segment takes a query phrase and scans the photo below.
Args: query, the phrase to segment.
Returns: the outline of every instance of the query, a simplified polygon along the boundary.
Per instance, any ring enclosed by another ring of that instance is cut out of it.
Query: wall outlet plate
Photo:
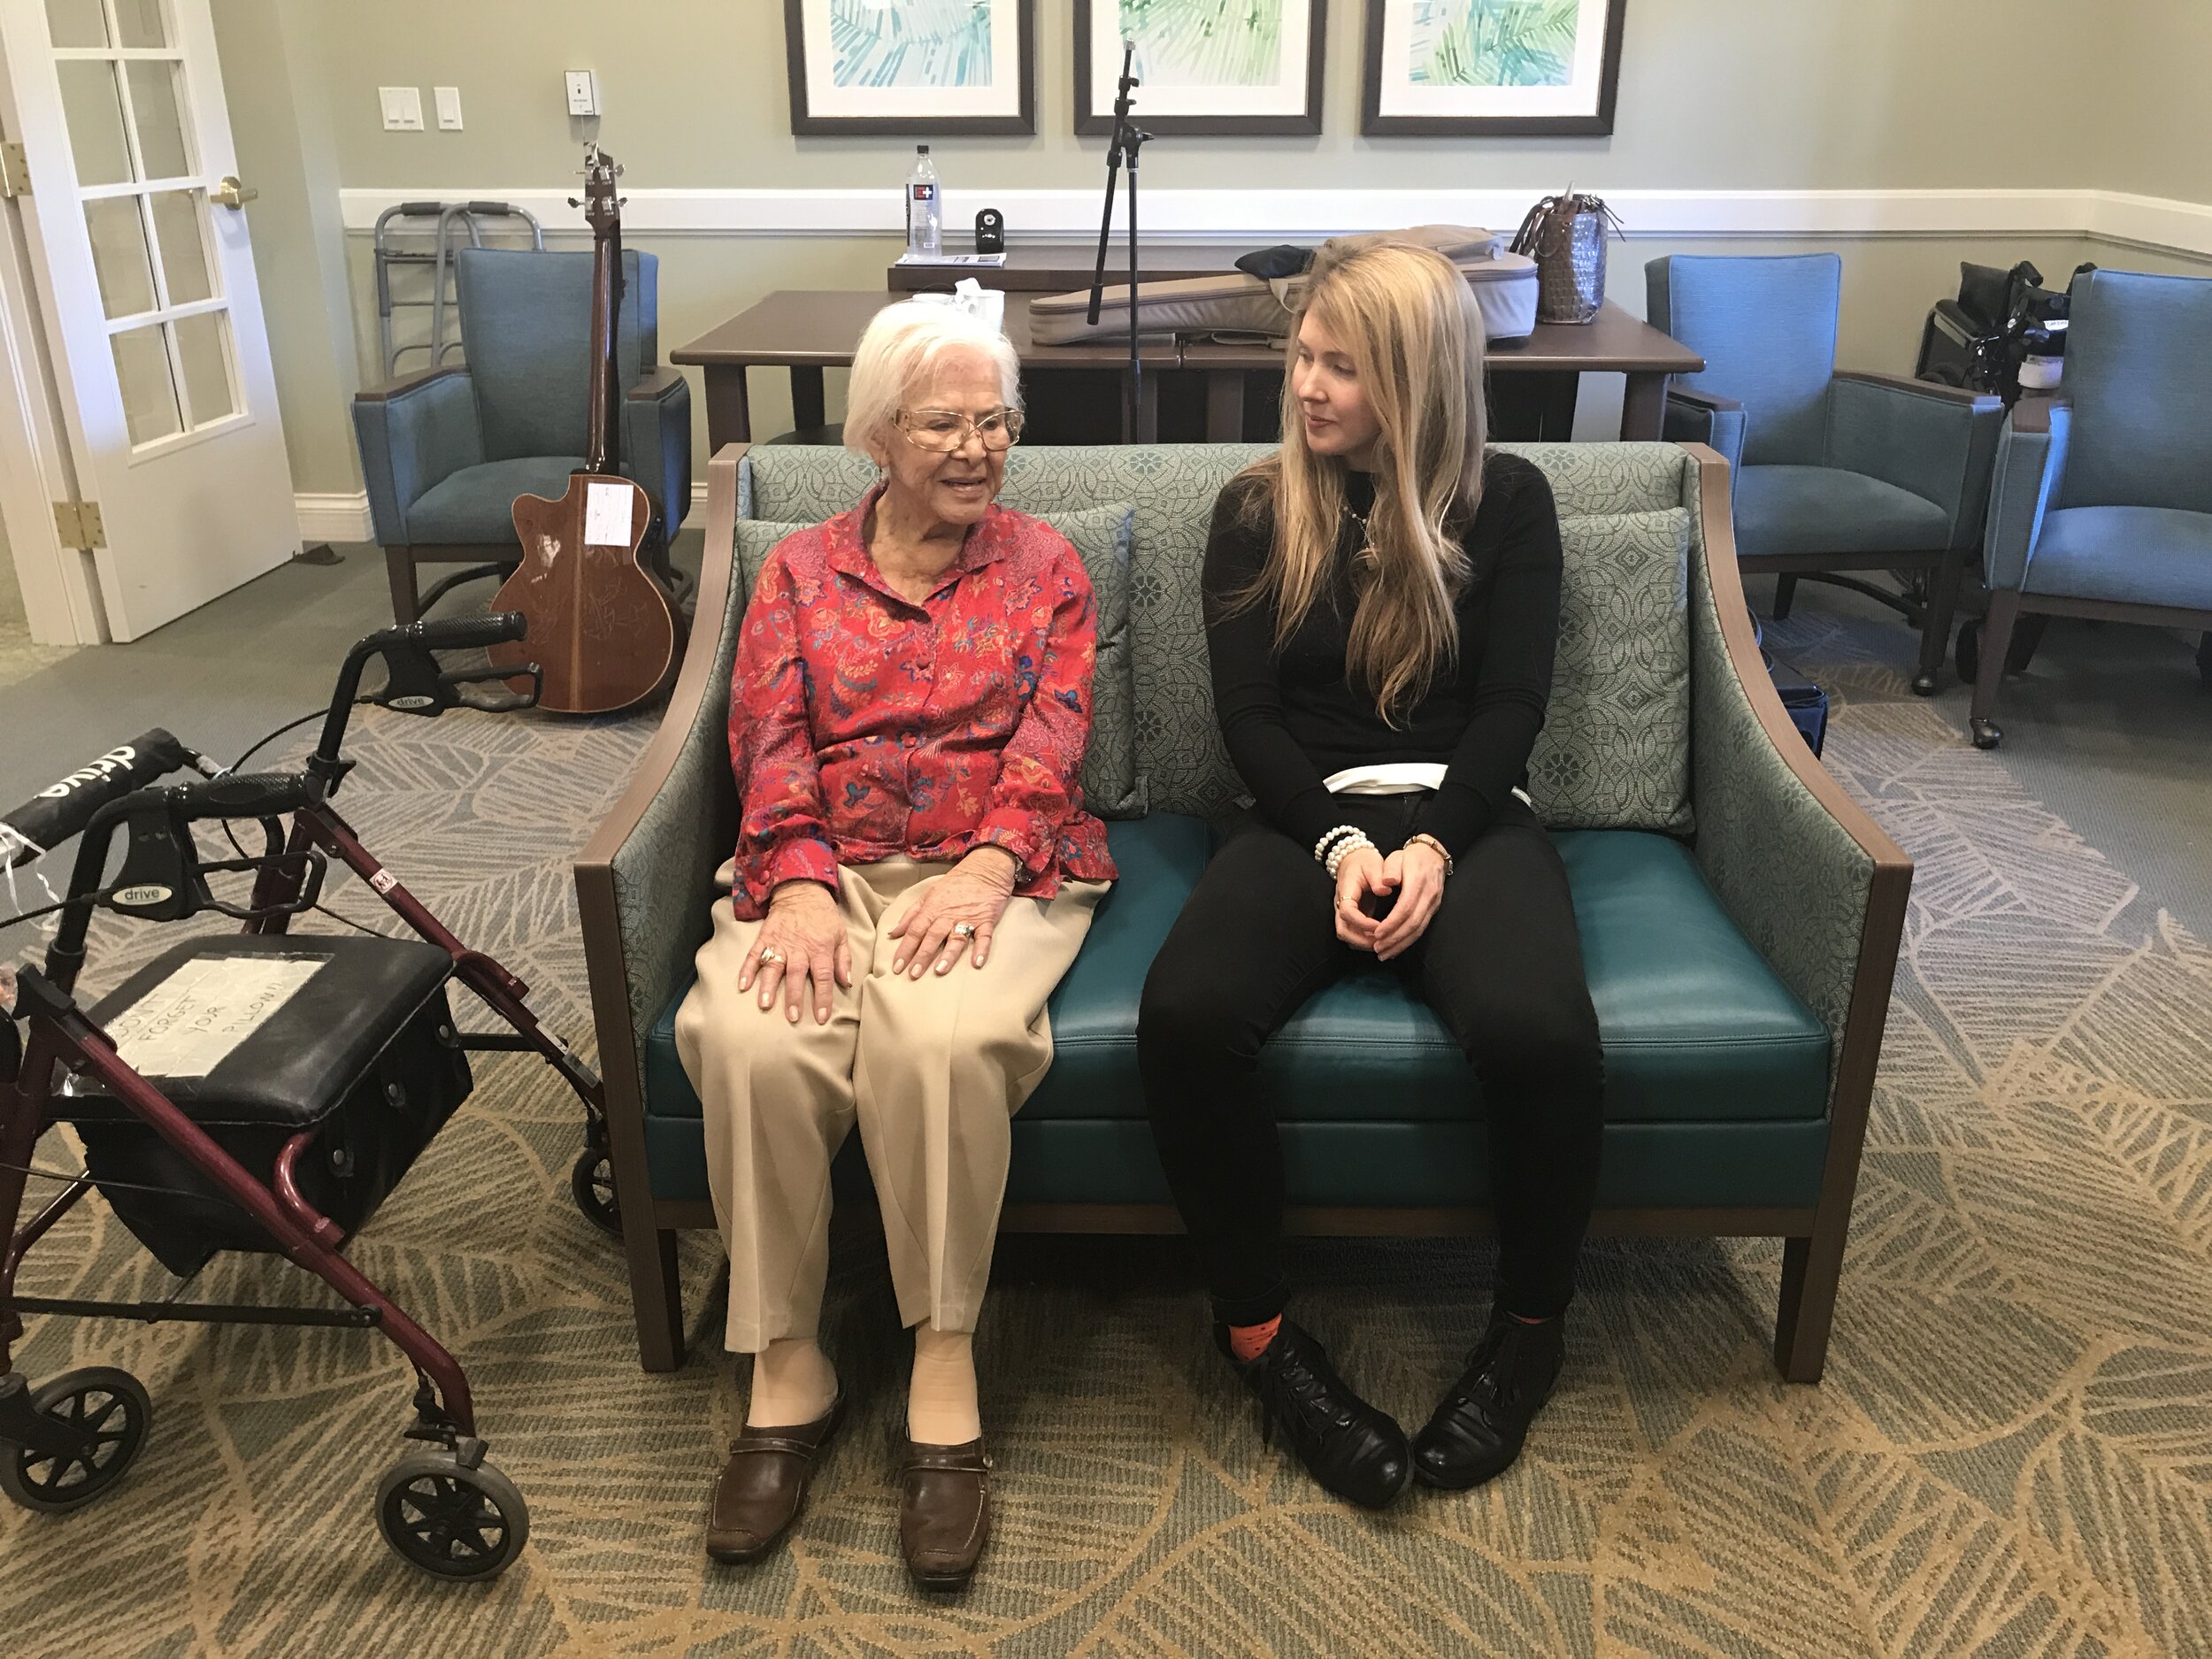
[[[595,73],[588,70],[570,70],[565,75],[568,114],[574,116],[597,117],[599,111]]]
[[[424,116],[419,87],[379,87],[379,94],[383,128],[389,131],[420,131],[424,129]]]
[[[462,130],[463,121],[458,87],[442,86],[434,88],[438,127],[442,130]]]

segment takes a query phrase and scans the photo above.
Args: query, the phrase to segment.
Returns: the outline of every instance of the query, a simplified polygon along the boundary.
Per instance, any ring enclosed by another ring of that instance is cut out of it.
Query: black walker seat
[[[297,1135],[311,1137],[291,1161],[291,1178],[307,1205],[349,1235],[359,1230],[469,1093],[472,1082],[445,996],[453,961],[444,950],[417,940],[282,935],[220,935],[185,941],[157,957],[92,1009],[94,1023],[111,1030],[172,978],[202,963],[270,958],[317,964],[307,979],[203,1076],[142,1073],[264,1186],[275,1186],[280,1158]],[[94,1086],[72,1087],[56,1101],[56,1117],[79,1128],[88,1171],[116,1214],[171,1273],[188,1277],[219,1250],[280,1251],[282,1248],[125,1104]]]

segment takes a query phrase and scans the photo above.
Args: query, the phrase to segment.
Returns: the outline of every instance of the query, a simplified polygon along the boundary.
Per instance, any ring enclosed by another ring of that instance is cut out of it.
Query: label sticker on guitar
[[[320,969],[326,958],[234,956],[201,958],[185,964],[105,1025],[124,1062],[145,1077],[202,1078],[280,1009]]]
[[[631,538],[633,521],[633,485],[622,480],[592,480],[588,483],[583,540],[587,546],[627,547]]]

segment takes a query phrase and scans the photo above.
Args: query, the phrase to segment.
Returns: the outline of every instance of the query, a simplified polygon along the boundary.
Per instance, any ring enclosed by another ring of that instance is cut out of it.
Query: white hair
[[[1009,408],[1021,408],[1018,355],[1011,342],[996,328],[954,306],[919,301],[905,301],[888,305],[875,314],[862,335],[851,367],[843,432],[845,448],[869,457],[871,443],[886,436],[910,388],[949,350],[969,349],[982,352],[999,370],[1002,402]]]

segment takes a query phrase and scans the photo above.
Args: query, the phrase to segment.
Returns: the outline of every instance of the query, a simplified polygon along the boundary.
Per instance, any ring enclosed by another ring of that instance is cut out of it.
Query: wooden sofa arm
[[[710,495],[695,624],[667,709],[629,784],[575,860],[574,872],[588,981],[604,1089],[611,1152],[639,1318],[641,1357],[649,1370],[669,1370],[680,1361],[672,1234],[655,1214],[649,1191],[644,1124],[643,1040],[697,942],[693,930],[677,930],[654,942],[667,960],[643,961],[633,930],[650,932],[637,916],[624,917],[624,866],[640,855],[632,840],[676,774],[703,718],[726,718],[727,679],[717,672],[735,572],[733,552],[739,468],[748,444],[724,445],[709,465]],[[704,913],[703,899],[708,869],[671,872],[666,890],[673,900]]]
[[[1726,462],[1708,446],[1685,445],[1699,465],[1698,489],[1705,538],[1704,582],[1692,581],[1692,606],[1710,605],[1691,623],[1709,641],[1694,662],[1693,749],[1698,862],[1738,927],[1832,1032],[1830,1141],[1813,1236],[1787,1240],[1775,1361],[1791,1380],[1815,1380],[1822,1363],[1912,876],[1912,862],[1821,764],[1785,711],[1757,646],[1740,583],[1731,518]],[[1709,631],[1717,627],[1724,661],[1713,663]]]

